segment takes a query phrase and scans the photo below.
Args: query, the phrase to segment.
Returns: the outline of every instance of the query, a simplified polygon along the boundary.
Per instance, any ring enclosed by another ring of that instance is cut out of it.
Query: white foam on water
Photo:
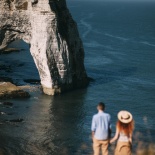
[[[96,30],[93,30],[94,32],[98,34],[107,36],[112,38],[121,40],[122,41],[130,41],[131,42],[143,44],[149,46],[155,47],[155,44],[150,43],[147,41],[139,41],[141,42],[132,40],[130,38],[126,38],[121,36],[117,36],[107,33],[100,32]]]
[[[111,58],[104,56],[98,56],[100,57],[96,57],[93,61],[93,66],[103,66],[108,64],[108,65],[113,63],[113,60]],[[92,64],[92,61],[89,59],[85,59],[85,62],[88,64]]]
[[[139,86],[144,86],[144,85],[148,87],[149,86],[150,86],[154,87],[155,85],[154,81],[146,80],[141,79],[139,78],[133,77],[129,77],[124,80],[131,84],[132,83],[134,83],[135,86],[141,85]]]
[[[155,47],[155,44],[152,44],[146,41],[143,41],[139,42],[139,43],[150,46]]]
[[[115,36],[111,34],[107,33],[106,33],[103,35],[110,37],[124,41],[129,41],[129,39],[127,38],[122,37],[118,36]]]
[[[131,39],[120,36],[113,35],[108,33],[104,33],[97,30],[94,30],[92,31],[98,34],[102,35],[116,39],[118,39],[122,41],[131,41],[129,40]]]
[[[99,47],[108,49],[112,50],[114,49],[110,46],[101,44],[95,41],[90,41],[92,42],[84,42],[84,44],[86,47],[95,48]]]
[[[85,28],[86,26],[86,31],[82,34],[82,38],[85,39],[88,34],[92,31],[92,27],[91,24],[90,24],[85,20],[90,19],[94,16],[94,13],[90,13],[87,17],[83,18],[80,20],[80,24],[84,26]]]

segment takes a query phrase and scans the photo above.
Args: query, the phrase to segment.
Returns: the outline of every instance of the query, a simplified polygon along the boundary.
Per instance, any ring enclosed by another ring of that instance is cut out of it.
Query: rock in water
[[[29,93],[26,92],[22,90],[13,84],[9,82],[0,82],[0,99],[16,98],[26,98],[30,97]],[[13,104],[9,102],[4,102],[3,105],[12,106]]]
[[[3,105],[8,106],[13,106],[13,103],[9,102],[3,102]]]
[[[11,120],[7,120],[4,122],[11,122],[18,123],[23,122],[23,119],[13,119]]]
[[[0,50],[4,50],[8,44],[17,39],[22,39],[30,45],[30,51],[39,72],[42,86],[44,93],[50,95],[54,95],[63,91],[84,87],[88,85],[88,80],[84,65],[84,52],[83,45],[79,36],[76,24],[68,10],[66,4],[66,0],[23,0],[0,0]]]

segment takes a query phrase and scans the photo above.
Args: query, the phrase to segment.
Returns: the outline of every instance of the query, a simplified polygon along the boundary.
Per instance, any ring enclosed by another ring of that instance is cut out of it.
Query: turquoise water
[[[3,152],[7,154],[32,155],[64,155],[87,155],[92,154],[92,143],[90,135],[90,129],[92,116],[96,112],[96,104],[100,101],[106,102],[106,111],[112,115],[113,135],[115,131],[116,114],[121,110],[127,109],[133,114],[135,121],[134,150],[136,151],[137,141],[142,141],[148,144],[154,142],[155,144],[155,123],[154,119],[155,115],[155,60],[155,3],[119,2],[116,3],[112,2],[68,1],[68,5],[71,12],[78,25],[79,31],[82,38],[85,50],[85,64],[88,75],[96,81],[91,83],[87,89],[82,90],[78,90],[63,94],[60,96],[52,97],[44,95],[38,90],[31,93],[31,98],[26,100],[7,100],[15,103],[12,108],[1,107],[1,111],[11,113],[11,115],[0,115],[0,121],[21,118],[25,120],[21,123],[4,123],[0,125],[0,146]],[[23,80],[32,78],[39,79],[37,71],[29,52],[29,48],[26,44],[19,42],[13,44],[22,48],[21,52],[8,55],[0,55],[0,62],[7,65],[13,64],[11,68],[13,72],[0,71],[0,75],[11,77],[16,83],[25,84]],[[109,154],[113,154],[111,150]]]

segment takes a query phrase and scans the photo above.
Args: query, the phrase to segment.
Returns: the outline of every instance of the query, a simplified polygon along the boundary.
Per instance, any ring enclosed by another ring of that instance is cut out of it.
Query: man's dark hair
[[[98,105],[99,109],[101,110],[105,110],[105,104],[103,102],[99,102]]]

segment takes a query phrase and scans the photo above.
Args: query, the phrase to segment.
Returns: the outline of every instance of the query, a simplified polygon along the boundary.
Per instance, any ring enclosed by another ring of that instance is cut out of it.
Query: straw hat
[[[133,117],[131,113],[127,111],[120,111],[118,114],[118,119],[123,123],[130,123],[132,121]]]

